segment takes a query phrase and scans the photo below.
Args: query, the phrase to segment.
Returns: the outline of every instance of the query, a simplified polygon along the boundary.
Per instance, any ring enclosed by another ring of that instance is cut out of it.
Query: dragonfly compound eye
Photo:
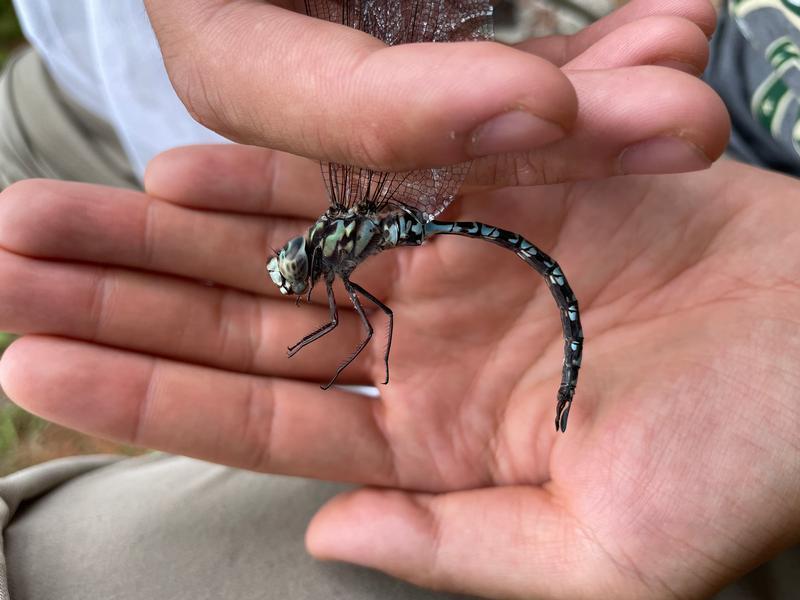
[[[280,290],[282,294],[301,294],[307,287],[308,275],[308,261],[305,249],[305,240],[302,236],[290,241],[278,254],[270,259],[267,265],[267,270],[272,281]]]
[[[290,282],[294,284],[307,281],[308,275],[308,261],[305,246],[305,237],[299,237],[291,240],[281,251],[278,262],[280,270],[284,277]]]

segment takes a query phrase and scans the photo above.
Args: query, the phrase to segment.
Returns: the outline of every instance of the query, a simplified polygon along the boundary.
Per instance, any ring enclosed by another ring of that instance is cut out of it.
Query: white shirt
[[[136,173],[141,179],[146,164],[155,155],[169,148],[186,144],[222,142],[223,138],[193,120],[174,92],[168,78],[154,33],[150,25],[142,0],[14,0],[15,7],[26,37],[44,59],[52,76],[67,94],[90,111],[109,122],[115,128]]]

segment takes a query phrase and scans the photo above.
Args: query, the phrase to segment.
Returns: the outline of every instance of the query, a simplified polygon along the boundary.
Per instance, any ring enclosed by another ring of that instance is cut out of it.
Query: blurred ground
[[[10,0],[0,0],[0,63],[4,62],[11,50],[23,41],[22,35],[14,13],[13,6]]]
[[[625,3],[629,0],[503,0],[496,5],[496,29],[499,38],[508,43],[514,43],[532,36],[541,36],[557,34],[571,34]]]
[[[627,3],[630,0],[502,0],[496,3],[496,29],[499,39],[508,43],[514,43],[532,36],[541,36],[557,34],[572,34],[615,9]],[[711,0],[712,4],[718,9],[724,0]]]

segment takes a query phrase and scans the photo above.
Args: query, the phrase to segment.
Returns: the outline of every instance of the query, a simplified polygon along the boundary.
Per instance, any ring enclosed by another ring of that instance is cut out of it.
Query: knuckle
[[[562,156],[554,155],[550,152],[537,151],[526,153],[519,153],[493,156],[480,159],[474,163],[471,178],[477,183],[483,185],[522,187],[529,186],[559,184],[575,179],[577,173],[586,166],[582,164],[575,165],[572,159],[565,161]]]
[[[375,169],[395,169],[401,161],[401,156],[397,149],[395,141],[383,131],[376,124],[362,123],[360,130],[350,141],[348,148],[348,153],[358,164]]]
[[[219,96],[201,71],[194,63],[182,61],[171,70],[170,75],[174,87],[179,98],[192,118],[203,125],[211,129],[218,130],[223,127],[224,120],[220,113],[219,104],[220,100]]]

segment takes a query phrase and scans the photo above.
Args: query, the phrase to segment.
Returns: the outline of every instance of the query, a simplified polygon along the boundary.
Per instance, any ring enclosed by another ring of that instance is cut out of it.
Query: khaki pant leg
[[[66,96],[52,79],[39,56],[30,47],[11,55],[0,75],[0,189],[22,179],[41,177],[93,183],[136,189],[140,186],[113,128]]]
[[[304,551],[304,534],[308,521],[324,502],[347,487],[313,480],[258,474],[180,457],[157,454],[119,461],[104,456],[64,459],[25,470],[0,481],[0,520],[5,509],[6,526],[4,533],[8,593],[11,600],[163,599],[176,600],[220,599],[243,600],[436,600],[465,598],[423,590],[371,570],[343,564],[317,562]],[[2,575],[0,569],[0,599],[4,600]]]

